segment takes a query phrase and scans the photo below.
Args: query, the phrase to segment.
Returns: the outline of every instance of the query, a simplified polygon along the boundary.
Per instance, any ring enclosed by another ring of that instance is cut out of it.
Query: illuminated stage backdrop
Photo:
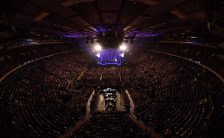
[[[98,62],[98,64],[105,65],[121,65],[122,63],[123,58],[122,60],[123,56],[124,58],[124,53],[117,49],[103,49],[101,52],[96,54]]]

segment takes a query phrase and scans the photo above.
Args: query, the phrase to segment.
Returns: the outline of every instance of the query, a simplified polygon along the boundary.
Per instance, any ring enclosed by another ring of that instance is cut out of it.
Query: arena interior
[[[218,0],[2,0],[0,6],[0,138],[118,138],[131,137],[142,138],[177,138],[181,137],[198,138],[224,138],[224,0]]]

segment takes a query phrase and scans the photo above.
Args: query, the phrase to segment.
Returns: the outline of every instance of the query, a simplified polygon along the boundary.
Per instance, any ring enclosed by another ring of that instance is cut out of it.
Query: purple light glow
[[[97,60],[97,62],[101,65],[121,65],[122,63],[122,59],[123,57],[121,55],[121,51],[117,49],[102,49],[104,50],[100,52],[100,58],[99,56],[95,56],[98,57]]]
[[[69,38],[81,38],[92,37],[96,37],[94,33],[80,32],[76,32],[72,33],[64,34],[64,37]]]
[[[107,31],[102,27],[98,27],[96,32],[98,33]]]
[[[134,37],[132,36],[139,37],[153,37],[161,35],[161,33],[155,33],[151,32],[139,31],[135,30],[135,31],[130,32],[126,35],[129,37]]]
[[[96,28],[98,28],[96,30],[97,34],[102,32],[111,31],[112,31],[112,28],[108,27],[97,26]]]

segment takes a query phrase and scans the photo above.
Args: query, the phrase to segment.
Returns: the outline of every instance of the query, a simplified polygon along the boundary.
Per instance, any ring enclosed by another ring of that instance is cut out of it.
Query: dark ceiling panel
[[[214,9],[213,11],[208,7],[212,0],[73,0],[14,0],[9,9],[12,14],[8,14],[9,17],[3,19],[9,19],[9,21],[3,21],[18,24],[17,28],[22,27],[28,24],[30,25],[25,28],[32,27],[32,28],[39,27],[38,30],[48,30],[48,28],[53,28],[55,32],[74,32],[78,30],[96,32],[96,30],[110,30],[112,29],[121,31],[125,29],[125,33],[132,30],[156,31],[157,30],[161,31],[164,30],[173,30],[171,29],[167,29],[171,26],[175,28],[175,25],[187,22],[195,23],[199,23],[203,26],[208,21],[212,20],[214,16]],[[67,6],[62,4],[67,1]],[[182,14],[186,18],[180,18]],[[39,16],[41,20],[35,20]],[[186,26],[182,28],[191,27],[192,26]],[[207,7],[206,9],[205,3],[207,3]]]
[[[22,0],[16,1],[14,0],[12,5],[10,6],[11,10],[18,11],[22,9],[23,7],[24,9],[24,6],[28,5],[29,1],[30,0]],[[1,4],[2,4],[2,3],[1,2]]]
[[[132,2],[125,2],[124,6],[121,12],[121,15],[119,21],[120,24],[127,25],[129,24],[141,14],[141,13],[149,6],[142,3],[136,2],[135,4]]]
[[[187,14],[191,14],[189,13],[195,12],[201,9],[202,6],[199,6],[197,1],[193,0],[189,0],[191,1],[188,1],[179,7]]]
[[[95,2],[84,2],[86,3],[81,3],[77,5],[79,6],[75,6],[75,5],[72,7],[76,13],[80,16],[87,22],[92,26],[96,26],[101,24],[98,12],[97,11],[96,7],[94,3]]]
[[[121,8],[122,0],[96,0],[98,6],[100,11],[119,11],[120,6]]]
[[[62,5],[61,4],[59,0],[30,0],[30,4],[31,3],[37,6],[38,7],[42,7],[44,9],[48,9],[48,11],[61,16],[63,17],[67,17],[71,16],[75,14],[73,10],[71,8],[67,7],[66,7]]]
[[[68,27],[73,26],[72,24],[67,21],[60,18],[56,15],[52,14],[48,15],[50,16],[45,17],[45,20],[51,22],[53,24],[60,24],[66,26],[67,24]]]
[[[41,22],[37,22],[35,23],[39,23],[43,25],[44,26],[51,26],[53,24],[50,22],[45,20],[41,20]]]
[[[159,2],[161,3],[157,4],[159,5],[153,6],[145,11],[144,10],[144,14],[150,15],[153,16],[157,16],[163,13],[167,12],[172,9],[177,7],[179,5],[187,1],[188,0],[160,0]]]
[[[178,18],[177,17],[169,12],[166,12],[168,13],[162,14],[161,15],[148,20],[146,23],[141,25],[142,26],[151,26],[165,22],[169,21],[170,20]]]
[[[22,13],[27,13],[29,15],[33,15],[35,19],[35,15],[36,17],[41,11],[41,9],[31,4],[26,4],[20,11],[24,12]]]
[[[148,16],[149,17],[141,15],[137,17],[130,25],[132,25],[136,26],[142,24],[148,20],[149,20],[152,18]]]
[[[94,28],[92,27],[87,23],[86,24],[86,20],[85,22],[80,16],[73,16],[75,17],[71,17],[67,20],[69,21],[70,21],[70,22],[74,27],[81,28],[86,28],[94,31]]]
[[[116,23],[117,15],[119,14],[116,12],[102,12],[102,16],[105,24],[112,24],[112,25]]]
[[[35,20],[30,16],[25,14],[19,13],[17,13],[15,17],[15,21],[18,22],[31,23]]]

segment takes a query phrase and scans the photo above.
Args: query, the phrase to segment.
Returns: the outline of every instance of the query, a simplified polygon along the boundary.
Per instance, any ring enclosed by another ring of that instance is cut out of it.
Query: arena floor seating
[[[29,64],[17,70],[11,74],[1,82],[1,91],[0,95],[1,103],[1,124],[3,134],[13,137],[17,135],[21,137],[52,137],[64,136],[67,132],[67,130],[75,126],[87,116],[86,111],[87,104],[90,97],[94,90],[111,87],[117,89],[122,95],[126,109],[124,112],[104,113],[100,113],[95,110],[97,102],[97,93],[92,97],[91,104],[90,118],[74,132],[68,134],[69,137],[154,137],[137,124],[129,117],[134,115],[137,121],[140,121],[144,127],[153,128],[158,135],[164,137],[208,137],[219,131],[212,128],[222,127],[219,116],[223,114],[222,111],[224,101],[222,97],[224,90],[223,84],[214,74],[198,65],[188,61],[167,55],[145,51],[134,53],[133,56],[139,56],[136,59],[124,66],[104,66],[92,65],[92,61],[90,57],[83,53],[78,53],[73,51],[46,58]],[[129,113],[131,107],[129,99],[125,91],[129,92],[134,103],[135,109],[133,115]],[[72,85],[71,89],[67,88]]]

